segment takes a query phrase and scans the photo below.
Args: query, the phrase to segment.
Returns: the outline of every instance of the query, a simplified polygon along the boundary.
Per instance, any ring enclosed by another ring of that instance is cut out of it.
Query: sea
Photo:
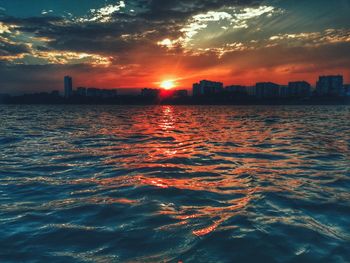
[[[0,262],[232,262],[350,262],[350,106],[111,106],[77,105],[65,106],[1,105],[0,110]]]

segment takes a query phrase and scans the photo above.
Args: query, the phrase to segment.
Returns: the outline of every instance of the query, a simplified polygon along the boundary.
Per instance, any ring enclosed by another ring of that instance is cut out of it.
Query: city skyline
[[[62,78],[60,85],[57,89],[52,89],[48,88],[41,91],[28,92],[24,92],[19,94],[15,94],[0,92],[0,94],[17,95],[34,93],[43,92],[57,92],[62,93],[64,97],[68,97],[64,94],[70,93],[69,98],[73,93],[73,92],[83,88],[84,89],[112,91],[118,90],[118,93],[125,95],[132,95],[139,94],[144,89],[168,90],[170,91],[185,90],[193,92],[194,86],[198,81],[192,84],[188,87],[181,87],[175,86],[169,87],[162,87],[162,85],[155,87],[150,86],[148,87],[127,87],[129,88],[116,87],[108,88],[104,87],[100,87],[93,84],[86,86],[79,84],[81,83],[74,84],[75,83],[75,78],[71,75],[67,75],[63,77],[63,86],[62,83]],[[343,75],[339,74],[333,74],[331,75],[320,75],[313,81],[311,83],[305,80],[287,80],[287,83],[278,83],[271,81],[258,81],[250,85],[242,85],[238,83],[225,83],[220,80],[214,80],[216,81],[205,79],[204,78],[200,81],[207,81],[212,82],[217,84],[221,84],[224,89],[228,90],[232,87],[234,88],[238,87],[247,88],[255,88],[257,84],[262,83],[271,83],[276,85],[280,87],[280,88],[287,87],[291,84],[300,83],[307,83],[310,87],[310,91],[316,91],[318,83],[322,78],[335,77],[341,77],[341,85],[345,90],[350,92],[350,83],[348,83]],[[73,82],[73,77],[74,79],[74,83]]]
[[[0,0],[0,59],[1,93],[18,94],[60,89],[62,76],[73,75],[78,86],[94,86],[106,88],[145,88],[173,87],[190,89],[191,85],[199,79],[211,79],[239,85],[252,85],[259,81],[285,84],[289,81],[306,80],[314,87],[317,76],[342,74],[347,84],[350,80],[350,19],[348,15],[350,8],[350,2],[345,0],[335,2],[325,1],[282,1],[278,0],[262,1],[239,0],[235,1],[145,1],[137,0],[121,1],[95,0],[85,1],[78,6],[70,1],[38,1],[34,3]]]
[[[343,75],[320,75],[314,87],[308,82],[303,80],[297,81],[289,81],[287,85],[279,84],[271,82],[258,82],[253,85],[226,85],[222,82],[217,81],[203,80],[192,84],[192,96],[194,97],[219,95],[224,92],[228,93],[245,95],[260,98],[273,98],[304,97],[319,96],[342,97],[350,96],[350,84],[345,84]],[[141,88],[141,96],[151,96],[158,97],[164,90],[168,95],[180,93],[185,94],[184,96],[188,96],[188,89],[182,89],[174,87],[162,87],[158,88]],[[102,89],[83,87],[77,87],[75,91],[75,95],[82,96],[88,96],[89,92],[98,90],[102,92],[107,92],[114,91],[113,97],[117,95],[117,89]],[[64,97],[69,97],[73,96],[72,76],[64,76]],[[70,82],[67,89],[67,79]]]
[[[345,84],[343,75],[337,75],[319,76],[315,86],[306,81],[289,81],[287,85],[283,85],[272,82],[258,82],[252,86],[238,85],[236,84],[226,85],[222,82],[207,80],[200,80],[199,82],[193,83],[191,93],[185,89],[169,86],[157,88],[141,88],[135,93],[120,93],[123,89],[109,89],[93,87],[87,87],[74,85],[73,77],[68,75],[63,77],[63,92],[59,90],[52,90],[51,92],[29,93],[24,94],[24,100],[20,97],[15,96],[13,100],[5,100],[11,98],[8,94],[0,93],[3,102],[11,103],[11,101],[15,103],[21,102],[30,103],[36,103],[41,99],[45,99],[45,95],[53,103],[94,103],[98,102],[121,103],[138,103],[142,104],[145,102],[158,103],[162,101],[167,101],[170,103],[183,103],[187,104],[196,103],[201,101],[208,104],[202,99],[212,99],[218,103],[229,102],[236,103],[238,99],[244,99],[248,103],[259,100],[281,100],[291,99],[291,102],[298,102],[298,100],[321,99],[323,104],[329,98],[331,102],[338,103],[345,100],[333,100],[345,98],[348,104],[350,96],[350,84]],[[130,101],[131,96],[125,97],[125,95],[135,95],[145,99]],[[192,100],[182,100],[191,96]],[[93,99],[98,99],[89,102],[88,98]],[[61,96],[64,100],[59,99]]]

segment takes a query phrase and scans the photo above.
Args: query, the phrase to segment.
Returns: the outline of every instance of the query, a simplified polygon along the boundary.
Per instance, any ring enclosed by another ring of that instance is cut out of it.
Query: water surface
[[[0,106],[0,262],[260,262],[350,262],[350,107],[343,106],[275,107],[193,106]]]

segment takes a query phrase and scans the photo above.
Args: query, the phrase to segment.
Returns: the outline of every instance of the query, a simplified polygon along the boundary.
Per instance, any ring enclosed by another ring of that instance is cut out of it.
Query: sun
[[[166,81],[162,81],[160,85],[160,87],[164,89],[169,90],[175,87],[175,84],[173,80],[164,80]]]

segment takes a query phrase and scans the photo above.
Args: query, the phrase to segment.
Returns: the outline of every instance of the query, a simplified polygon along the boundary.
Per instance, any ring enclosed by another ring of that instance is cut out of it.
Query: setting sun
[[[167,90],[171,89],[175,87],[175,85],[174,81],[170,80],[166,80],[162,82],[161,83],[160,87],[165,89]]]

